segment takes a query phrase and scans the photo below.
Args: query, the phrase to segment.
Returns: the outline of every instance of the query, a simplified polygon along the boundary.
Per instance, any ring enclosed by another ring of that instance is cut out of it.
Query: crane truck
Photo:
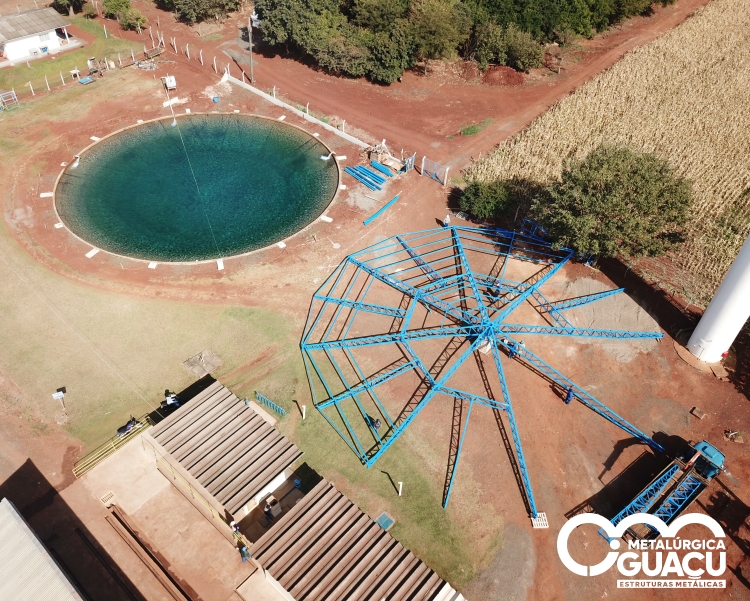
[[[678,456],[637,495],[624,509],[611,519],[611,523],[615,526],[626,517],[638,513],[647,513],[657,516],[668,525],[697,499],[709,485],[710,481],[723,470],[725,456],[705,440],[693,445],[685,454]],[[658,538],[659,531],[646,524],[635,524],[626,530],[622,537],[626,540],[648,540]],[[612,540],[600,529],[599,534],[609,541]]]

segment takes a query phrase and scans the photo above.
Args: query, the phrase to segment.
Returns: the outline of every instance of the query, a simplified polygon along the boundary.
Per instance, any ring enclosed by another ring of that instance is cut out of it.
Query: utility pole
[[[254,84],[253,64],[252,47],[252,17],[248,17],[248,37],[249,41],[250,63],[250,83]]]

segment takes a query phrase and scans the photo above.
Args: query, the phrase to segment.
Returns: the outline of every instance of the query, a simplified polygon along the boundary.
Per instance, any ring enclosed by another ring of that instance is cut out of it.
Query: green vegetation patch
[[[471,136],[475,135],[479,133],[485,129],[492,123],[493,119],[492,118],[488,118],[481,122],[482,123],[468,125],[460,130],[460,134],[463,136]]]
[[[76,68],[87,74],[87,58],[94,56],[100,59],[105,57],[117,63],[118,53],[123,57],[130,56],[131,49],[135,52],[142,51],[143,45],[117,38],[110,34],[106,39],[100,22],[87,20],[80,15],[72,19],[72,23],[81,29],[96,36],[96,40],[76,50],[59,53],[50,57],[17,65],[13,67],[0,70],[0,90],[16,89],[19,94],[30,92],[27,84],[30,80],[36,93],[46,90],[45,75],[52,87],[62,87],[60,72],[68,85],[73,84],[70,71]]]

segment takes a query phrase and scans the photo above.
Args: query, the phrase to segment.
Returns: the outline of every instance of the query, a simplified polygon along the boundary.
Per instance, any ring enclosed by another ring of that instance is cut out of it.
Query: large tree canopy
[[[376,81],[390,84],[417,60],[446,58],[461,54],[464,58],[476,60],[483,70],[491,64],[507,65],[522,71],[542,65],[544,42],[565,41],[573,35],[589,36],[617,21],[648,10],[652,0],[255,0],[255,9],[263,21],[261,27],[267,42],[310,55],[323,67],[330,71],[357,77],[365,75]],[[185,20],[197,20],[199,14],[210,14],[210,10],[198,11],[199,6],[239,0],[156,0],[172,3]],[[659,0],[666,4],[674,0]]]
[[[583,161],[569,163],[563,171],[561,181],[549,187],[546,194],[536,198],[532,205],[532,215],[547,228],[554,242],[574,249],[581,255],[640,257],[661,255],[683,240],[682,227],[688,219],[691,202],[691,190],[689,182],[673,173],[667,162],[651,154],[635,152],[621,147],[603,146],[591,152]]]

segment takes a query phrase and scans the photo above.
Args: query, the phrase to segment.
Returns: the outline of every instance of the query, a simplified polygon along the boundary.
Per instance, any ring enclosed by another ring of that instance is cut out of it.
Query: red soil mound
[[[514,86],[523,84],[524,80],[523,74],[507,66],[493,66],[486,71],[483,78],[483,83],[494,86]]]

